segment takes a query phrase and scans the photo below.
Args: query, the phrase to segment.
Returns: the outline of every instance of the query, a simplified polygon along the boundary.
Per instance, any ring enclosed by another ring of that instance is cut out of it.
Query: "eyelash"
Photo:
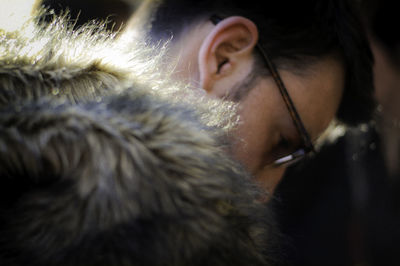
[[[291,144],[289,140],[283,136],[281,134],[277,147],[281,148],[286,149],[291,147]]]

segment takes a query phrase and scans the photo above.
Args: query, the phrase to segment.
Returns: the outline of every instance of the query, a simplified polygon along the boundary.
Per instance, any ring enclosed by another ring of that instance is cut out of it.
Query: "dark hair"
[[[350,0],[333,0],[321,1],[317,0],[297,1],[264,1],[261,9],[259,1],[223,1],[208,0],[202,1],[178,0],[165,0],[160,2],[156,6],[150,21],[150,29],[149,38],[156,42],[160,40],[177,39],[184,33],[183,29],[199,20],[208,19],[213,13],[223,17],[234,15],[240,15],[251,19],[258,27],[260,34],[260,43],[279,67],[280,60],[288,61],[296,65],[308,62],[308,59],[329,55],[337,56],[339,60],[343,61],[346,69],[346,83],[343,99],[337,115],[340,120],[349,124],[354,124],[369,120],[375,104],[372,95],[373,88],[372,67],[373,59],[359,15]]]

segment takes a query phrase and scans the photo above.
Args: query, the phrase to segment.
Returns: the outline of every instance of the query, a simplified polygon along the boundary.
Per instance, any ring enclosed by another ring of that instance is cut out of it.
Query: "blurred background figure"
[[[375,97],[378,104],[373,120],[356,128],[342,129],[338,137],[332,143],[325,145],[315,159],[296,166],[290,169],[277,190],[279,201],[276,206],[282,231],[290,238],[287,249],[287,254],[293,265],[399,265],[400,235],[400,174],[399,170],[400,138],[400,57],[399,34],[392,28],[399,24],[397,10],[390,1],[363,0],[358,2],[370,40],[375,60],[374,72]]]
[[[377,112],[378,126],[384,142],[385,160],[390,175],[395,175],[399,173],[400,169],[399,163],[400,161],[400,102],[400,34],[390,30],[390,29],[399,24],[400,20],[398,17],[397,10],[391,1],[383,0],[364,0],[362,5],[365,16],[365,22],[368,29],[375,60],[374,76],[375,80],[376,96],[379,106]]]

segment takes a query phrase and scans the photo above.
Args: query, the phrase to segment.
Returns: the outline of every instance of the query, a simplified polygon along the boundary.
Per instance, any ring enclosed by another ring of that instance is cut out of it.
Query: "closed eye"
[[[265,157],[268,158],[267,163],[271,163],[275,161],[277,159],[283,156],[285,156],[291,153],[295,150],[295,147],[289,139],[282,135],[280,135],[278,141],[272,148],[268,153],[268,156]]]
[[[281,134],[277,147],[279,147],[280,150],[289,150],[292,146],[289,140],[283,136]]]

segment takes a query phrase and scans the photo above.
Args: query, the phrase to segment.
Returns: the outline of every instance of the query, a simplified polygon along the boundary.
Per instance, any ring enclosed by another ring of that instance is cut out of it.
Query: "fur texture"
[[[75,265],[269,265],[273,260],[275,251],[270,243],[272,220],[269,209],[256,200],[263,196],[240,165],[229,158],[220,140],[226,133],[228,107],[220,105],[214,110],[215,102],[197,100],[196,105],[190,93],[181,94],[167,82],[161,81],[153,64],[143,59],[142,54],[128,53],[107,33],[89,25],[75,32],[68,29],[68,20],[55,18],[51,25],[33,26],[34,30],[28,34],[22,28],[17,32],[0,32],[0,265]]]

